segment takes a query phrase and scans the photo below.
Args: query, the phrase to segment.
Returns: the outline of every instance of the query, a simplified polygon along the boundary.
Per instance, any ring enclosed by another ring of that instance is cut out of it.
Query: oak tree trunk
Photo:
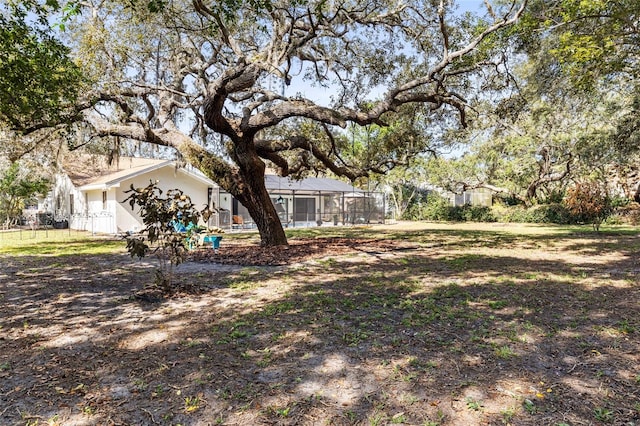
[[[252,141],[248,143],[237,145],[236,152],[242,186],[234,195],[242,205],[246,207],[258,230],[261,238],[261,245],[270,247],[288,245],[287,238],[283,227],[274,205],[266,188],[265,181],[265,165],[255,151]]]
[[[274,205],[266,189],[264,178],[264,172],[260,173],[256,173],[249,177],[244,178],[246,186],[244,191],[236,197],[247,209],[251,217],[255,223],[260,234],[262,246],[275,246],[288,245],[287,238],[281,222]]]

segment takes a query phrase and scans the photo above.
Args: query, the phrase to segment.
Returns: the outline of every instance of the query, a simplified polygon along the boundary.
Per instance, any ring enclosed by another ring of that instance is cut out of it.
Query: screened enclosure
[[[364,191],[344,182],[327,178],[308,178],[297,181],[273,175],[266,175],[265,180],[266,186],[283,226],[288,227],[334,226],[363,224],[384,223],[385,213],[385,198],[383,193]],[[230,228],[253,228],[254,224],[245,207],[227,193],[221,192],[219,201],[220,211],[219,217],[220,221],[218,226]]]

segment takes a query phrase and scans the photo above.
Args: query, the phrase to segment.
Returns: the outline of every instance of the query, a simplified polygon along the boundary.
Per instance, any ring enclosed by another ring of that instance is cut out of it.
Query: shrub
[[[557,203],[535,205],[528,208],[521,206],[513,206],[507,207],[495,206],[492,211],[499,221],[503,222],[526,223],[544,223],[567,224],[574,223],[570,213],[564,205]]]
[[[565,224],[569,224],[573,222],[571,214],[565,206],[559,203],[550,203],[546,204],[536,205],[530,209],[530,214],[533,220],[532,223],[546,223]]]
[[[423,219],[427,220],[440,221],[447,221],[456,220],[452,218],[452,207],[449,200],[439,195],[434,194],[428,198],[427,202],[426,207],[423,212]]]
[[[494,222],[497,220],[491,208],[487,206],[476,206],[465,204],[467,205],[453,207],[452,215],[459,217],[464,221],[487,222]]]
[[[423,220],[444,221],[448,221],[450,213],[449,210],[451,206],[448,199],[445,198],[434,193],[431,193],[426,199],[426,201],[420,201],[412,204],[408,207],[403,216],[403,219],[412,220]]]
[[[201,213],[196,210],[189,197],[177,189],[167,190],[166,198],[162,196],[163,191],[157,187],[157,182],[151,182],[146,188],[136,188],[132,185],[130,190],[124,192],[130,195],[124,201],[128,201],[133,211],[137,205],[145,227],[139,234],[126,235],[127,249],[131,256],[142,258],[151,253],[155,254],[159,263],[159,267],[156,271],[156,279],[155,284],[165,292],[171,291],[174,267],[186,260],[187,250],[185,243],[188,236],[182,229],[197,224]]]
[[[491,208],[486,206],[473,206],[468,204],[461,206],[452,206],[449,200],[436,194],[430,194],[425,203],[415,203],[407,209],[403,218],[410,220],[452,221],[466,221],[489,222],[495,222],[496,218]]]
[[[629,202],[626,204],[621,205],[614,209],[614,213],[606,219],[606,224],[621,224],[625,223],[630,224],[634,226],[640,224],[640,204],[633,202]]]
[[[565,205],[577,221],[587,224],[592,224],[594,230],[598,231],[601,224],[612,212],[611,200],[606,191],[597,182],[591,181],[577,183],[567,191],[567,195],[565,199]]]

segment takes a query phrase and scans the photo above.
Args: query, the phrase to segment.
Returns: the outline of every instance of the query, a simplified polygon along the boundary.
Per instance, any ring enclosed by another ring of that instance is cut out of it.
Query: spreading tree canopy
[[[297,1],[263,0],[250,2],[185,0],[144,2],[117,0],[106,2],[82,2],[82,13],[67,18],[67,45],[73,49],[76,61],[94,83],[75,107],[95,135],[125,138],[171,148],[238,199],[248,210],[259,229],[263,245],[280,245],[288,242],[263,182],[267,163],[275,167],[282,176],[298,176],[307,171],[327,171],[353,180],[374,172],[385,172],[424,148],[425,138],[413,137],[420,128],[445,127],[454,123],[465,123],[468,105],[489,85],[501,84],[503,53],[497,40],[498,33],[514,24],[524,9],[526,0],[481,2],[473,14],[459,9],[455,1],[437,0],[400,2],[381,0],[353,1]],[[385,127],[398,120],[398,111],[409,105],[419,105],[420,125],[414,129],[399,125],[384,133],[384,143],[376,138],[365,160],[355,161],[341,154],[352,147],[346,128],[350,125]]]
[[[640,123],[638,86],[640,50],[640,3],[634,0],[531,0],[518,23],[499,41],[512,48],[510,66],[515,84],[496,102],[490,98],[480,110],[483,115],[463,138],[473,142],[469,154],[456,161],[437,160],[432,179],[441,185],[457,192],[471,188],[486,187],[527,204],[559,200],[574,180],[585,179],[611,183],[610,173],[625,175],[627,166],[637,162],[638,147]]]
[[[521,46],[524,50],[533,55],[542,50],[552,58],[547,64],[555,63],[551,71],[569,75],[574,85],[584,88],[590,88],[600,79],[622,74],[632,78],[638,78],[638,62],[640,51],[640,4],[635,0],[532,0],[519,26]]]
[[[18,2],[8,1],[0,5],[0,123],[9,129],[28,131],[35,125],[56,125],[68,118],[69,110],[74,104],[81,86],[82,76],[80,69],[69,56],[69,48],[54,37],[54,33],[47,19],[49,7],[35,2]]]
[[[640,2],[633,0],[532,0],[519,24],[517,33],[520,47],[537,64],[536,79],[543,83],[538,85],[542,92],[562,90],[569,100],[577,93],[586,93],[591,96],[600,96],[601,91],[616,92],[620,100],[618,109],[622,112],[613,123],[616,127],[610,134],[610,139],[622,155],[638,151],[638,130],[640,126],[638,107],[640,100],[638,81],[640,76]]]
[[[34,197],[44,195],[50,188],[50,182],[43,178],[35,176],[32,170],[25,168],[17,162],[14,162],[0,172],[0,214],[2,218],[4,226],[8,226],[19,218],[27,202]]]

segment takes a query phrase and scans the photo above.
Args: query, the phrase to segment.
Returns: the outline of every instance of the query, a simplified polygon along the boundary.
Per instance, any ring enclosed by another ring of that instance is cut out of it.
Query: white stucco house
[[[252,220],[244,206],[198,170],[191,167],[177,167],[175,161],[141,158],[121,157],[117,163],[109,165],[104,158],[87,156],[73,162],[68,162],[57,176],[51,193],[40,202],[38,210],[52,215],[55,223],[63,223],[72,229],[111,234],[140,230],[144,226],[136,208],[132,210],[128,202],[124,202],[131,185],[137,188],[147,186],[150,181],[158,181],[158,186],[164,191],[177,188],[190,196],[193,203],[200,210],[207,206],[216,212],[209,220],[208,225],[231,229],[249,229],[254,227]],[[384,223],[385,201],[384,194],[364,191],[344,182],[333,179],[318,177],[294,180],[267,173],[265,184],[282,222],[285,227],[300,227],[376,223]]]
[[[218,200],[218,186],[197,170],[187,167],[176,167],[175,161],[141,158],[123,157],[110,166],[105,159],[97,157],[86,157],[74,163],[69,163],[63,166],[63,171],[57,175],[51,192],[40,207],[41,210],[52,212],[56,221],[66,221],[71,229],[113,234],[122,232],[139,230],[143,227],[141,219],[137,213],[137,209],[132,210],[128,202],[123,201],[128,197],[125,193],[132,185],[137,188],[146,186],[152,181],[158,181],[158,186],[165,192],[170,189],[178,188],[191,197],[192,202],[200,209]]]

